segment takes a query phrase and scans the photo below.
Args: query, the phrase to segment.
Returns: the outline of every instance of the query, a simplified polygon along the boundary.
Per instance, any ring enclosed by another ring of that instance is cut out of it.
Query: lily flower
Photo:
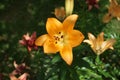
[[[11,74],[15,75],[18,74],[22,73],[24,71],[22,70],[28,69],[30,68],[26,66],[25,63],[19,64],[20,65],[16,64],[16,61],[14,61],[14,64],[13,62],[15,69]]]
[[[89,33],[88,34],[89,40],[87,39],[82,42],[85,42],[91,45],[92,50],[98,55],[102,54],[105,50],[109,49],[113,49],[111,50],[115,49],[113,48],[113,44],[114,44],[116,40],[115,39],[111,39],[104,41],[104,34],[102,31],[97,37],[96,39],[95,36],[93,34]]]
[[[23,74],[19,77],[18,78],[14,75],[12,74],[8,75],[10,76],[10,80],[27,80],[27,76],[30,74],[25,73]]]
[[[100,1],[98,0],[86,0],[86,2],[88,5],[88,10],[90,10],[94,7],[98,9],[99,7],[98,2]]]
[[[108,9],[108,13],[103,17],[103,21],[104,23],[108,23],[113,17],[116,17],[119,21],[120,19],[120,4],[119,6],[116,0],[108,0],[110,1],[110,5]]]
[[[77,30],[73,30],[75,23],[78,17],[78,15],[74,14],[69,16],[62,22],[64,23],[62,23],[55,18],[48,18],[47,21],[46,25],[46,29],[48,33],[48,34],[41,35],[41,36],[36,39],[35,44],[38,46],[43,46],[44,48],[44,53],[49,53],[47,54],[53,53],[60,52],[60,54],[63,60],[69,65],[71,65],[71,64],[73,60],[72,47],[78,46],[83,40],[84,39],[84,35],[79,31]]]
[[[54,11],[55,12],[53,12],[57,19],[60,19],[58,20],[63,21],[65,19],[66,15],[66,13],[64,7],[56,7]]]
[[[29,34],[30,33],[28,33],[24,35],[23,34],[23,39],[19,41],[20,44],[27,47],[29,53],[32,49],[32,48],[36,50],[39,48],[35,45],[36,33],[35,31],[30,37]]]

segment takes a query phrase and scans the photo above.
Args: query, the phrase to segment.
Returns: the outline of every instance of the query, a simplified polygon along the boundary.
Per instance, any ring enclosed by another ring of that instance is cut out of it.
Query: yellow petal
[[[90,38],[83,41],[83,42],[87,43],[92,46],[90,47],[93,49],[94,49],[96,44],[96,39],[94,35],[90,33],[88,33],[88,38]]]
[[[60,32],[58,31],[61,31],[63,27],[62,23],[55,18],[48,18],[47,20],[46,27],[47,31],[50,36],[54,36],[56,34]]]
[[[93,45],[96,45],[96,39],[94,35],[90,33],[88,33],[89,40],[91,41]]]
[[[84,42],[89,44],[94,52],[96,53],[95,46],[95,44],[89,40],[87,39],[82,42]]]
[[[55,44],[54,40],[50,38],[46,40],[43,46],[44,48],[44,53],[55,53],[59,51],[59,49]]]
[[[88,35],[91,45],[92,50],[95,52],[96,52],[96,42],[97,44],[95,36],[93,34],[89,33],[88,34]]]
[[[120,17],[117,17],[117,20],[120,21]]]
[[[101,44],[102,52],[103,52],[108,49],[112,49],[111,48],[116,41],[115,39],[109,39],[111,40],[104,41],[102,45]]]
[[[69,44],[69,46],[65,45],[62,49],[61,51],[60,49],[60,54],[63,60],[69,65],[71,65],[73,60],[72,48]]]
[[[69,44],[73,47],[80,45],[81,41],[82,42],[84,38],[84,36],[80,31],[76,30],[73,30],[68,33],[69,39],[68,37]]]
[[[93,41],[96,40],[95,36],[93,34],[89,33],[88,34],[89,40]]]
[[[110,47],[109,48],[109,49],[114,50],[114,47],[112,46]]]
[[[92,45],[92,42],[90,40],[86,39],[82,42],[89,43],[87,44]]]
[[[69,16],[64,20],[63,25],[63,27],[65,31],[68,31],[73,29],[75,24],[78,17],[78,15],[74,14]]]
[[[39,46],[43,46],[44,42],[47,40],[48,36],[48,34],[44,34],[46,35],[43,35],[39,37],[35,40],[35,45]]]

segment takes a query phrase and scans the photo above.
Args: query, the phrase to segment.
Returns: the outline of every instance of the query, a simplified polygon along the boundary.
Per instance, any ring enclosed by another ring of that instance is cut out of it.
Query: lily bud
[[[65,0],[65,6],[66,12],[66,16],[68,16],[72,14],[74,5],[74,0]]]

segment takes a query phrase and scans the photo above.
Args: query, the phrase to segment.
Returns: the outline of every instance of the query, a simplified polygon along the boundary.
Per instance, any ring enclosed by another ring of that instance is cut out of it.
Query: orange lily
[[[88,33],[89,40],[87,39],[82,42],[85,42],[91,45],[92,50],[98,55],[102,54],[105,50],[110,49],[115,49],[112,47],[115,42],[115,39],[110,39],[106,41],[104,41],[104,36],[103,38],[104,34],[102,31],[97,37],[96,39],[95,36],[90,33]]]
[[[104,23],[108,23],[113,17],[116,17],[119,21],[120,19],[120,4],[119,6],[116,0],[110,0],[110,5],[108,9],[108,13],[103,17],[103,21]]]
[[[82,41],[84,39],[84,35],[79,31],[77,30],[73,30],[75,23],[78,17],[78,15],[74,14],[69,16],[62,22],[64,23],[62,23],[55,18],[48,18],[47,20],[46,27],[48,34],[45,34],[36,39],[35,44],[38,46],[43,46],[44,48],[44,52],[47,53],[55,53],[59,51],[60,51],[60,54],[63,60],[69,65],[71,65],[71,64],[73,60],[72,47],[78,46]]]
[[[10,80],[27,80],[27,76],[30,74],[25,73],[23,74],[18,78],[14,77],[16,76],[12,74],[10,74]]]

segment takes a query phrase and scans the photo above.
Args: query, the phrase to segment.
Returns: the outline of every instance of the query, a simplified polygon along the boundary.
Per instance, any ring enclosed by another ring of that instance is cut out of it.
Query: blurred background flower
[[[34,32],[31,36],[28,34],[30,33],[28,33],[24,35],[23,34],[23,39],[19,41],[20,44],[27,47],[28,52],[29,52],[33,49],[38,50],[38,48],[35,44],[36,36],[36,32]]]

